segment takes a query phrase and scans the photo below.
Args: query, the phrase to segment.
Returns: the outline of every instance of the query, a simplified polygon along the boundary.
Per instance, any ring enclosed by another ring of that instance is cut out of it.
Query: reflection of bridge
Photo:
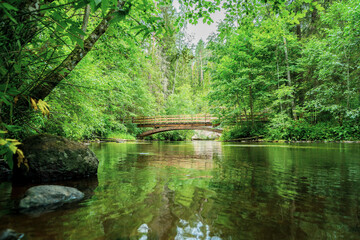
[[[148,136],[153,134],[167,131],[178,130],[202,130],[216,132],[221,133],[223,130],[213,128],[219,124],[213,122],[219,119],[208,114],[197,114],[195,115],[172,115],[162,116],[140,117],[134,118],[132,122],[136,124],[139,127],[150,127],[154,129],[141,133],[138,137],[140,138]]]

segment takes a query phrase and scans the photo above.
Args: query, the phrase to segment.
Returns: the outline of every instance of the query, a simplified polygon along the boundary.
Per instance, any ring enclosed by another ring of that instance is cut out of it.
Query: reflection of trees
[[[337,225],[343,228],[352,224],[356,229],[356,210],[359,203],[347,198],[353,189],[359,189],[348,179],[352,177],[346,164],[341,165],[341,161],[330,161],[318,156],[326,153],[315,154],[316,152],[305,148],[253,147],[224,147],[221,154],[216,154],[216,149],[211,155],[213,159],[208,159],[207,150],[194,150],[191,145],[183,147],[174,146],[167,149],[164,145],[159,145],[162,155],[137,155],[137,162],[149,167],[161,167],[158,173],[165,179],[160,180],[157,176],[156,186],[147,197],[148,205],[155,208],[148,211],[151,216],[151,220],[144,221],[153,231],[152,236],[169,238],[171,232],[171,238],[187,233],[185,229],[204,234],[209,231],[212,236],[217,235],[225,238],[229,236],[241,239],[246,238],[255,239],[262,238],[303,239],[312,236],[323,238],[326,234],[327,228],[333,229]],[[211,162],[211,168],[201,167],[193,163],[197,161]],[[351,221],[342,217],[342,212],[352,217]],[[319,159],[321,165],[313,163],[314,159]],[[347,185],[343,192],[340,188],[341,184]],[[339,200],[339,205],[333,203],[331,199]],[[184,169],[176,169],[171,166],[182,166]],[[332,176],[328,175],[333,169],[337,169]],[[213,178],[204,178],[211,175]],[[161,224],[165,230],[161,230]],[[338,233],[344,232],[338,229]],[[341,159],[340,155],[335,158]],[[165,169],[167,173],[163,176]]]
[[[223,236],[231,236],[240,238],[259,239],[269,238],[280,239],[305,239],[311,237],[323,239],[327,236],[353,236],[345,230],[350,226],[357,226],[356,209],[358,209],[358,202],[354,201],[357,197],[359,177],[351,177],[351,167],[355,166],[342,158],[342,153],[337,149],[333,150],[317,148],[313,149],[289,146],[275,147],[253,146],[240,146],[223,147],[223,155],[214,159],[214,177],[210,183],[210,188],[217,192],[217,203],[213,207],[213,212],[230,214],[220,214],[213,225],[214,228],[222,229]]]
[[[22,233],[30,228],[35,234],[41,228],[54,230],[37,239],[54,239],[58,236],[65,239],[138,239],[143,236],[153,239],[172,239],[216,237],[226,239],[306,239],[325,239],[340,235],[342,239],[356,239],[360,227],[359,220],[360,164],[355,156],[360,150],[349,152],[332,149],[292,147],[288,145],[264,147],[260,145],[242,146],[225,144],[219,153],[216,145],[208,148],[201,145],[174,143],[169,144],[155,143],[146,145],[126,144],[106,144],[100,149],[94,149],[100,159],[99,182],[94,195],[76,207],[48,213],[35,219],[20,215],[0,219],[0,226],[14,227]],[[185,161],[184,166],[176,163]],[[199,165],[203,162],[212,165]]]

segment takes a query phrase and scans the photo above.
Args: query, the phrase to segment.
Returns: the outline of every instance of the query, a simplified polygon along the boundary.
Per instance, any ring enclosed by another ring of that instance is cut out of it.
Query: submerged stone
[[[55,185],[41,185],[39,186],[32,187],[26,191],[26,197],[20,201],[19,207],[23,209],[36,208],[48,206],[60,206],[66,203],[72,202],[80,200],[84,197],[84,194],[75,188]]]
[[[22,164],[19,169],[16,165],[16,158],[14,164],[14,173],[13,180],[19,180],[37,182],[45,182],[70,179],[75,179],[84,178],[96,175],[99,162],[94,153],[84,144],[72,141],[62,137],[45,134],[33,136],[23,141],[21,148],[23,151],[28,162],[29,170]]]

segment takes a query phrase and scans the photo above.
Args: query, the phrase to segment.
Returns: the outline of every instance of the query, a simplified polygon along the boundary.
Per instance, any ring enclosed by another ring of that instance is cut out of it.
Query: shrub
[[[328,140],[332,141],[349,140],[356,140],[360,139],[360,126],[357,124],[350,123],[345,123],[341,126],[336,123],[330,122],[321,122],[313,125],[303,119],[297,120],[293,120],[285,115],[278,115],[271,119],[271,120],[267,127],[267,137],[271,139],[286,140],[291,140],[295,141],[302,140],[308,140],[312,141],[319,140]]]
[[[245,124],[241,125],[235,125],[234,127],[226,128],[224,130],[221,136],[220,140],[224,141],[237,139],[244,138],[260,136],[264,134],[265,132],[264,126],[262,123],[258,122],[254,124],[254,126],[250,123]]]

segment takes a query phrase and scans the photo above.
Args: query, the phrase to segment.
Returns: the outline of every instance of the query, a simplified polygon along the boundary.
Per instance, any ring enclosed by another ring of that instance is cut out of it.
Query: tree
[[[11,1],[0,3],[1,19],[2,24],[0,30],[1,35],[0,44],[2,55],[0,62],[0,87],[1,91],[0,100],[1,110],[0,114],[2,137],[8,132],[14,137],[23,137],[27,131],[39,131],[39,126],[34,126],[39,122],[34,121],[34,116],[29,109],[29,104],[34,109],[40,109],[45,116],[49,114],[48,105],[43,101],[59,83],[65,80],[78,64],[93,48],[95,44],[106,31],[113,22],[124,20],[127,17],[131,19],[130,28],[140,29],[146,38],[152,31],[159,35],[163,31],[161,18],[155,17],[159,12],[152,1],[143,1],[139,3],[135,1],[124,1],[110,0],[96,1],[92,0],[72,1],[43,1],[39,5],[37,1]],[[10,142],[1,138],[1,151],[9,149]],[[90,5],[92,13],[88,18],[88,5]]]

